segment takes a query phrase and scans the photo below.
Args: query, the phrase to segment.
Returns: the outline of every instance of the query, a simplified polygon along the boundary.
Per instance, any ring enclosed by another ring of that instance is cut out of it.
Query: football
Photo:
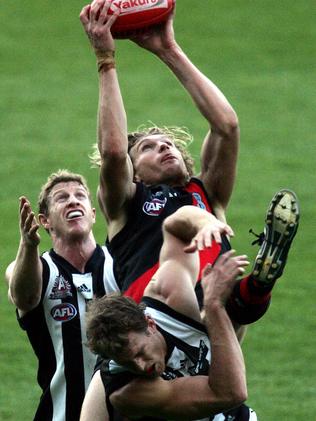
[[[124,34],[137,29],[141,29],[164,22],[172,11],[175,0],[113,0],[109,13],[112,13],[117,7],[121,7],[121,13],[113,25],[111,31],[114,37],[124,37]]]

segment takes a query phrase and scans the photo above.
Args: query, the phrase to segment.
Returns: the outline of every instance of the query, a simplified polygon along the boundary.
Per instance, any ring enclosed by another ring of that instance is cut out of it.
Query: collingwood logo
[[[49,299],[62,299],[67,297],[72,296],[71,287],[70,283],[61,275],[60,275],[58,276],[57,276],[54,282],[54,285],[51,292],[49,296]]]

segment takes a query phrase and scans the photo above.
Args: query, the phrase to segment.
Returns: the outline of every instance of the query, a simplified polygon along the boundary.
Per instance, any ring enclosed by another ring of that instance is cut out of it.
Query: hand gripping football
[[[126,33],[137,29],[141,29],[164,22],[172,11],[175,0],[113,0],[109,13],[113,13],[116,8],[120,6],[121,12],[117,19],[113,25],[111,30],[114,37],[121,37]]]

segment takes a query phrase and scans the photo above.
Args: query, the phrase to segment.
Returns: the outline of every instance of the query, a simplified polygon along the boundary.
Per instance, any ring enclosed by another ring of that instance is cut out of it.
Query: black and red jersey
[[[192,178],[185,187],[171,187],[167,185],[146,186],[142,183],[137,183],[135,196],[130,203],[127,213],[128,217],[127,223],[123,228],[108,244],[108,248],[114,259],[114,273],[119,287],[124,294],[133,297],[138,303],[141,299],[145,288],[158,267],[160,249],[163,243],[162,226],[163,221],[181,207],[185,205],[194,205],[213,213],[211,205],[202,182],[196,178]],[[221,253],[230,249],[229,241],[223,237],[222,246],[214,242],[212,248],[200,252],[200,274],[206,263],[213,263]],[[197,285],[197,294],[200,302],[201,298],[201,288]]]

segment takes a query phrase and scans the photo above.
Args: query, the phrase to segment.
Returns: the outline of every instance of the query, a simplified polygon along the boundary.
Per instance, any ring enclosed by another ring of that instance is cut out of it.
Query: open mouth
[[[67,220],[70,220],[81,217],[84,215],[82,210],[73,210],[69,211],[66,215]]]
[[[153,363],[153,365],[149,367],[146,371],[147,374],[150,375],[154,374],[155,370],[155,366]]]

